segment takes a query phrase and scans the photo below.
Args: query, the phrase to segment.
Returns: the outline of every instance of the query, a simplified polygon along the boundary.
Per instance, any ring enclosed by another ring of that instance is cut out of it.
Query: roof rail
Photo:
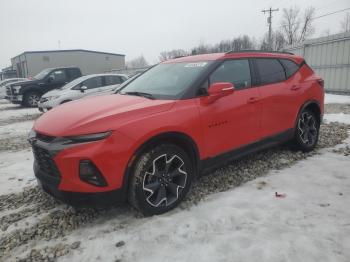
[[[180,56],[176,56],[171,59],[173,59],[182,58],[187,56],[189,55],[178,55]]]
[[[258,50],[250,50],[245,49],[241,50],[235,51],[230,51],[226,52],[226,54],[237,53],[253,52],[271,53],[278,53],[285,54],[294,55],[293,53],[284,51],[274,51]]]

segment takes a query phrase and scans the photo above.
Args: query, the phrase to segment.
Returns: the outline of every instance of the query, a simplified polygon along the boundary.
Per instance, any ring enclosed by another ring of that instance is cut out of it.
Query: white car
[[[51,109],[64,103],[75,100],[83,98],[89,96],[93,96],[105,94],[109,93],[114,90],[122,83],[128,79],[127,75],[119,74],[95,74],[91,75],[83,76],[72,81],[67,84],[61,88],[50,91],[44,94],[41,98],[38,104],[39,110],[43,112]]]
[[[1,81],[0,82],[0,98],[4,98],[6,95],[6,85],[12,83],[22,81],[29,80],[25,78],[7,78],[9,79],[5,79]]]

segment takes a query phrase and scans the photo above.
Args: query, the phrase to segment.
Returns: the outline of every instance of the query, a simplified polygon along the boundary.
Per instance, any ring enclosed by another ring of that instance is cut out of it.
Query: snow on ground
[[[327,94],[329,93],[325,94],[325,104],[337,103],[338,104],[350,104],[350,96],[343,95]]]
[[[28,186],[32,186],[36,184],[33,173],[33,153],[29,150],[25,150],[17,152],[0,152],[0,190],[1,194],[17,193],[22,191],[24,187]]]
[[[14,117],[19,118],[17,117],[22,117],[35,115],[40,113],[38,109],[39,108],[25,108],[21,107],[18,105],[12,104],[5,100],[0,100],[0,121],[7,119],[10,119]]]
[[[25,122],[20,122],[4,125],[0,125],[0,137],[19,136],[25,136],[28,134],[32,127],[34,121],[23,121]]]
[[[350,124],[350,116],[349,114],[339,113],[337,114],[326,114],[324,115],[324,119],[327,123],[334,122],[338,122],[348,124]]]
[[[350,261],[350,208],[350,175],[343,170],[350,170],[350,158],[326,151],[322,154],[300,162],[293,167],[280,171],[273,171],[266,177],[260,178],[228,192],[211,195],[197,206],[185,211],[177,210],[161,216],[130,220],[131,226],[117,232],[102,233],[104,228],[109,228],[123,219],[118,217],[107,224],[102,223],[75,233],[69,238],[77,240],[84,240],[79,251],[62,258],[61,261],[73,261],[78,259],[84,261],[113,261],[120,258],[124,261],[267,261]],[[125,241],[125,247],[117,249],[114,244],[121,240]],[[286,193],[286,198],[275,198],[274,192]],[[257,184],[263,181],[267,185],[260,190],[257,189]]]

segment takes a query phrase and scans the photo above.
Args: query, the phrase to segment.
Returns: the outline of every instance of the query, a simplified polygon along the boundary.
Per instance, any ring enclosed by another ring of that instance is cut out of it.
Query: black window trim
[[[208,88],[210,85],[210,75],[225,62],[227,61],[238,60],[248,60],[250,71],[251,85],[248,87],[243,88],[235,89],[235,93],[236,92],[247,89],[256,87],[256,83],[255,78],[256,80],[255,72],[253,68],[252,62],[250,57],[241,57],[237,58],[229,58],[221,60],[212,68],[204,74],[202,74],[206,76],[199,79],[201,79],[200,83],[195,85],[196,86],[195,91],[196,89],[195,95],[192,97],[184,98],[180,98],[181,100],[186,99],[192,99],[192,98],[208,96],[208,93],[202,94],[200,94],[200,89],[205,82],[208,81]]]
[[[296,63],[296,62],[291,59],[287,58],[278,58],[278,59],[280,63],[284,69],[285,70],[286,80],[290,78],[296,74],[305,63],[305,60],[303,60],[303,61],[300,65]],[[298,68],[298,70],[297,70],[292,74],[288,77],[287,76],[287,72],[285,67],[281,61],[282,60],[287,60],[293,62]]]

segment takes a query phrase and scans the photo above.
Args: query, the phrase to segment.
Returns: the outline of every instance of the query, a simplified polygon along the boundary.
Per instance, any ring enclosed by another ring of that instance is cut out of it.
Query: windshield
[[[124,86],[119,93],[123,95],[132,94],[130,95],[144,94],[148,94],[155,99],[178,99],[191,85],[212,62],[201,62],[171,63],[159,64],[144,73],[128,84]]]
[[[44,78],[52,69],[46,69],[42,71],[35,76],[34,75],[34,79],[36,79],[40,80]]]

